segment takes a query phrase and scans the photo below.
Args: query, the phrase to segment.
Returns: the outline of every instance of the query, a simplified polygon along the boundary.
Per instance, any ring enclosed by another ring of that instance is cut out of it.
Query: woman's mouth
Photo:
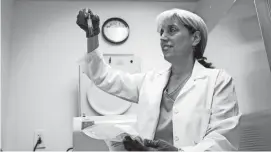
[[[169,49],[173,47],[169,45],[163,45],[162,47],[163,51],[167,51]]]

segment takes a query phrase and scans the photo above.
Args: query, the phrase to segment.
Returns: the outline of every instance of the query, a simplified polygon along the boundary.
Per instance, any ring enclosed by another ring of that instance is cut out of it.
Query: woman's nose
[[[167,36],[166,32],[163,32],[161,35],[160,40],[163,41],[167,41],[168,39],[168,34]]]

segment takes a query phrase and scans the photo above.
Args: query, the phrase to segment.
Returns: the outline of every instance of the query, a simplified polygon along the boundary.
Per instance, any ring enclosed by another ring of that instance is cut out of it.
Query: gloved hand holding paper
[[[125,150],[123,143],[124,137],[128,135],[133,138],[139,135],[140,134],[136,131],[135,126],[137,120],[135,116],[102,116],[100,117],[96,117],[96,119],[91,121],[85,122],[90,125],[82,125],[85,127],[82,127],[82,132],[91,138],[99,140],[104,140],[108,147],[110,151],[118,151]],[[100,118],[100,120],[98,119],[97,118]]]

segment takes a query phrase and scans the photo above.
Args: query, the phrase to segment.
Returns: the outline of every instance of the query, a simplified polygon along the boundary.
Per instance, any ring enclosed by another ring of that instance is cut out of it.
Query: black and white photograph
[[[225,151],[271,151],[271,0],[1,0],[1,79],[0,152],[19,151],[61,151],[65,152],[80,151],[163,151],[186,152]]]

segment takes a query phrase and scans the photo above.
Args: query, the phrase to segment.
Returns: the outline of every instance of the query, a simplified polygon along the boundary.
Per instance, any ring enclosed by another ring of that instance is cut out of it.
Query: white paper
[[[130,125],[120,124],[99,124],[88,127],[82,130],[86,135],[92,138],[100,140],[105,140],[109,141],[122,142],[125,136],[127,135],[134,136],[138,136],[138,132]]]
[[[122,120],[119,116],[114,119],[114,117],[110,117],[110,119],[106,120],[104,119],[99,121],[99,120],[94,121],[94,125],[88,127],[83,129],[82,132],[84,133],[91,138],[99,140],[104,140],[108,147],[110,151],[121,151],[125,150],[123,143],[124,137],[128,135],[132,137],[133,138],[139,135],[135,128],[136,120],[136,119],[129,117],[123,117]]]

